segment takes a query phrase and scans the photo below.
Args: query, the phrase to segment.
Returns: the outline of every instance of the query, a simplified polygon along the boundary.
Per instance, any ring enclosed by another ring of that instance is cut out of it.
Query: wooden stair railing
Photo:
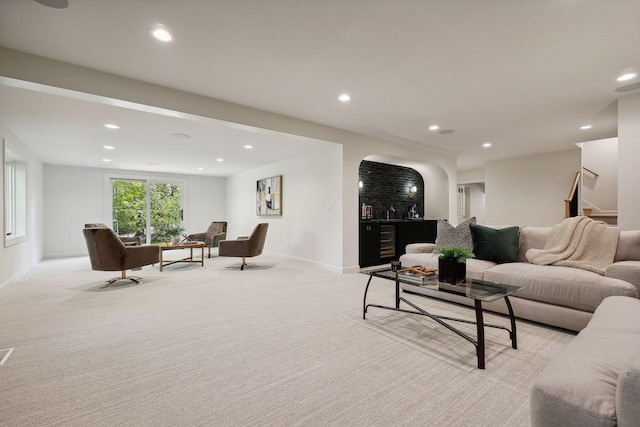
[[[577,192],[580,176],[580,172],[577,172],[574,179],[569,195],[565,201],[565,217],[567,218],[571,217],[571,206],[573,202]],[[577,214],[577,206],[576,208],[576,216]]]

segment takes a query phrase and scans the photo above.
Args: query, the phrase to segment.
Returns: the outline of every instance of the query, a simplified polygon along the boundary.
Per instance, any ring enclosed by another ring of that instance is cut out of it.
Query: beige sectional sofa
[[[532,387],[530,398],[530,417],[532,427],[631,427],[640,426],[640,299],[615,296],[605,299],[597,309],[588,325],[548,363]]]
[[[607,296],[626,296],[636,298],[640,298],[640,230],[621,231],[614,262],[607,267],[605,276],[578,268],[549,265],[536,265],[528,262],[525,254],[530,248],[543,249],[552,227],[534,227],[524,226],[519,229],[517,256],[517,262],[499,264],[489,261],[474,259],[467,259],[467,278],[524,286],[526,288],[510,298],[516,317],[526,319],[579,332],[587,325],[595,310]],[[434,251],[436,244],[418,243],[408,245],[405,254],[400,257],[403,268],[415,265],[420,265],[430,268],[437,268],[438,256]],[[446,294],[416,286],[403,284],[403,290],[470,305],[473,302],[466,298],[452,294]],[[508,312],[503,299],[486,305],[486,309],[502,313]]]

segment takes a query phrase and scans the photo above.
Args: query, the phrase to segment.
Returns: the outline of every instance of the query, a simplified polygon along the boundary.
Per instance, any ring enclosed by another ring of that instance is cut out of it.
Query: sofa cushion
[[[518,245],[517,260],[520,262],[527,262],[526,253],[529,249],[543,249],[552,227],[540,227],[524,226],[520,228]]]
[[[534,384],[531,393],[531,426],[616,426],[616,392],[619,373],[627,363],[629,356],[640,351],[640,336],[628,332],[605,328],[593,328],[589,326],[579,333],[577,337],[562,349],[550,361]],[[640,320],[636,315],[635,322]]]
[[[544,266],[518,262],[497,265],[485,271],[484,279],[488,281],[526,287],[522,291],[518,292],[517,297],[576,309],[584,311],[593,312],[603,299],[612,295],[638,297],[638,293],[635,287],[631,284],[622,280],[609,278],[584,270],[569,267],[557,266]]]
[[[450,223],[445,220],[439,219],[437,222],[436,249],[451,246],[457,246],[462,247],[470,251],[473,251],[473,240],[470,228],[470,224],[475,224],[477,218],[473,217],[461,223],[454,227]]]
[[[618,241],[618,245],[614,261],[640,260],[640,230],[621,230]]]
[[[618,261],[606,267],[605,276],[608,277],[624,280],[634,285],[638,291],[639,296],[640,294],[640,261]]]
[[[475,224],[470,224],[471,231],[473,236],[473,252],[478,259],[495,262],[499,264],[517,261],[517,254],[519,234],[519,227],[516,226],[499,229],[491,228]]]
[[[435,243],[412,243],[405,246],[406,253],[430,253],[434,252],[436,246]]]
[[[640,340],[640,299],[617,296],[611,296],[602,301],[598,309],[597,309],[589,322],[589,328],[606,328],[615,329],[637,334]]]
[[[616,391],[616,414],[618,427],[633,427],[637,426],[640,419],[640,404],[637,403],[640,401],[640,351],[638,353],[631,355],[619,374]]]

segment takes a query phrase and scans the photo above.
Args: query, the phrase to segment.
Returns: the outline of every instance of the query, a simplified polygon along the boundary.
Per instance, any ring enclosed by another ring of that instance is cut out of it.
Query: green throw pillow
[[[471,231],[473,236],[474,244],[473,252],[476,259],[480,259],[495,262],[499,264],[503,263],[516,262],[519,236],[519,227],[517,226],[500,229],[496,229],[474,224],[470,224]]]

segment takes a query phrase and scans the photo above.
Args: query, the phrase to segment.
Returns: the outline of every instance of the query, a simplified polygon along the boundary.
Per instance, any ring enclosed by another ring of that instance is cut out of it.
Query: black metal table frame
[[[476,320],[474,321],[431,314],[413,303],[400,296],[400,281],[396,272],[395,283],[395,307],[373,304],[366,304],[367,293],[373,277],[378,277],[385,280],[392,280],[388,277],[369,275],[370,276],[365,289],[363,303],[363,319],[366,319],[366,314],[369,307],[374,307],[389,310],[424,316],[428,317],[470,342],[475,346],[476,350],[478,369],[485,369],[485,345],[484,326],[489,327],[506,330],[509,334],[512,344],[512,349],[517,349],[516,320],[508,296],[503,297],[507,306],[511,323],[511,329],[500,325],[488,324],[484,324],[484,319],[482,305],[482,301],[478,299],[474,299]],[[475,339],[466,334],[447,323],[444,320],[470,324],[476,324],[477,338]],[[402,301],[416,310],[416,311],[399,308]],[[408,281],[407,284],[413,284]]]

